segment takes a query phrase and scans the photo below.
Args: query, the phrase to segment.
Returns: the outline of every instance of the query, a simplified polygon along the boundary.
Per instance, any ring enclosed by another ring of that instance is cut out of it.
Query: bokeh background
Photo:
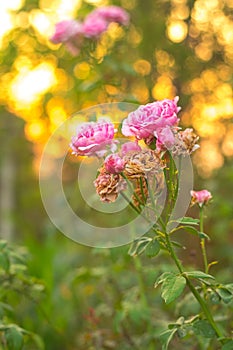
[[[175,311],[162,305],[157,292],[153,290],[153,283],[159,271],[167,268],[167,257],[162,255],[157,261],[142,261],[144,267],[137,266],[127,254],[128,246],[111,250],[97,250],[75,244],[59,233],[47,217],[41,201],[38,180],[40,158],[47,140],[58,126],[76,112],[96,104],[119,101],[144,104],[154,100],[179,96],[182,109],[180,113],[181,123],[184,127],[193,127],[200,138],[200,148],[193,156],[196,190],[206,188],[213,193],[213,201],[207,210],[206,230],[212,240],[208,244],[209,259],[219,261],[212,269],[224,281],[231,281],[233,269],[232,245],[233,241],[233,103],[232,94],[233,52],[233,0],[124,0],[118,1],[94,0],[9,0],[0,2],[0,131],[1,141],[0,164],[0,237],[16,245],[26,246],[29,253],[28,269],[31,274],[39,278],[45,286],[45,292],[37,302],[28,300],[22,289],[20,294],[13,291],[10,298],[15,312],[8,312],[4,317],[41,336],[46,349],[130,349],[134,348],[147,349],[146,337],[150,321],[159,329],[168,321],[167,312],[173,320]],[[62,45],[55,45],[48,41],[54,30],[55,23],[65,19],[82,18],[96,7],[112,4],[121,6],[129,12],[131,19],[129,27],[125,29],[113,23],[96,45],[74,58]],[[193,237],[186,237],[182,234],[178,238],[188,247],[180,256],[188,264],[200,267],[199,244]],[[151,310],[142,303],[137,285],[143,276]],[[36,345],[26,343],[24,349],[36,349]],[[58,148],[53,151],[58,158],[64,150]],[[197,213],[194,207],[189,214],[196,217]],[[197,349],[188,343],[191,349]]]

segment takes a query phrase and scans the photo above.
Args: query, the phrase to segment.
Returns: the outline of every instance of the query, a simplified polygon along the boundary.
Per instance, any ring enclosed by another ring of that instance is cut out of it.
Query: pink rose
[[[122,157],[123,157],[130,152],[136,151],[140,151],[142,150],[140,146],[139,146],[137,141],[133,142],[128,142],[124,143],[121,147],[120,153]]]
[[[123,120],[122,127],[122,134],[126,136],[134,136],[138,139],[145,139],[152,135],[156,129],[155,120],[154,116],[148,115],[149,114],[143,110],[145,106],[141,106],[135,111],[130,113],[127,118]]]
[[[107,151],[105,146],[109,145],[111,150],[114,151],[116,147],[114,140],[113,141],[114,135],[114,126],[112,123],[102,120],[103,121],[84,123],[78,128],[76,136],[73,137],[70,146],[72,149],[74,154],[84,156],[95,156],[102,157]]]
[[[157,131],[156,134],[157,139],[156,144],[156,148],[159,152],[162,149],[166,149],[171,150],[174,145],[176,141],[174,134],[172,130],[169,126],[166,126],[166,127],[162,129]]]
[[[125,163],[123,159],[117,154],[109,154],[111,155],[107,156],[104,162],[105,168],[107,172],[113,174],[117,174],[121,173],[124,169]]]
[[[77,21],[73,20],[67,20],[59,22],[55,25],[55,32],[51,38],[49,39],[55,44],[66,42],[77,37],[82,36],[83,32],[83,28],[81,23]]]
[[[200,190],[202,191],[192,191],[190,192],[192,197],[192,201],[195,205],[196,202],[201,208],[204,204],[207,204],[212,197],[211,193],[209,191],[205,190]]]
[[[83,32],[85,37],[92,38],[98,38],[102,33],[106,31],[108,26],[108,22],[97,14],[91,13],[91,14],[87,16],[83,24]]]
[[[177,114],[181,107],[177,107],[178,97],[173,100],[166,99],[161,101],[155,101],[155,102],[140,106],[136,111],[130,113],[127,118],[123,121],[122,128],[122,133],[126,136],[134,136],[139,139],[146,139],[154,135],[156,136],[156,132],[168,126],[174,126],[178,124],[179,120]]]
[[[115,22],[119,23],[123,25],[128,25],[129,23],[129,16],[127,12],[123,9],[121,7],[115,6],[105,6],[98,8],[92,12],[95,14],[96,14],[101,17],[108,22]]]

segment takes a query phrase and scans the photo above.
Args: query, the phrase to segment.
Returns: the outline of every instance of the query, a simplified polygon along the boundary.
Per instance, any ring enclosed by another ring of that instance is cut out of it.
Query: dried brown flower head
[[[125,165],[124,173],[127,178],[132,179],[137,179],[141,177],[147,177],[149,173],[155,173],[161,171],[165,166],[164,162],[161,160],[159,155],[156,151],[148,149],[144,150],[131,152],[124,157]]]
[[[104,168],[100,168],[100,173],[94,182],[97,194],[100,196],[101,201],[106,202],[115,202],[120,192],[126,189],[126,183],[124,179],[118,174],[112,174],[106,173],[104,172]]]

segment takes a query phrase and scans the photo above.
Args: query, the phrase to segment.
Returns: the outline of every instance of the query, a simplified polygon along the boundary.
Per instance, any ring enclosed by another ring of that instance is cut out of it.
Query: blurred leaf
[[[175,328],[171,330],[169,329],[160,334],[160,336],[159,337],[162,344],[162,350],[167,350],[170,342],[174,336],[177,331],[177,328]]]
[[[233,298],[233,296],[232,292],[228,289],[224,287],[220,287],[222,288],[217,288],[216,291],[220,297],[223,301],[223,302],[227,304],[231,302]]]
[[[0,240],[0,250],[4,249],[7,245],[7,241],[3,240]]]
[[[45,347],[44,343],[42,339],[39,335],[35,334],[31,334],[31,336],[34,342],[37,346],[38,350],[44,350],[45,348]]]
[[[178,276],[174,275],[169,275],[171,276],[167,276],[162,285],[162,297],[165,301],[166,305],[167,304],[173,301],[181,295],[184,289],[186,284],[186,280],[183,276],[179,275]]]
[[[0,267],[1,267],[6,271],[8,271],[10,266],[10,262],[8,254],[4,251],[2,252],[0,252]]]
[[[206,338],[212,338],[216,336],[215,332],[211,325],[205,320],[199,320],[195,322],[194,321],[193,327],[192,327],[195,333],[195,334],[200,335]]]
[[[222,346],[222,350],[232,350],[233,348],[233,340],[229,340]]]
[[[22,333],[21,332],[16,326],[12,326],[5,331],[5,336],[8,348],[8,350],[21,350],[23,347],[24,342]]]

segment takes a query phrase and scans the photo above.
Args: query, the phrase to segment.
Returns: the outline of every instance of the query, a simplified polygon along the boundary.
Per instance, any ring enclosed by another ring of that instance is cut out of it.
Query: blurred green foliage
[[[206,231],[211,238],[207,248],[210,259],[219,261],[212,268],[223,283],[231,282],[233,270],[232,239],[233,227],[232,215],[233,211],[232,192],[233,175],[232,156],[232,97],[232,38],[230,34],[230,13],[233,1],[206,1],[126,0],[111,2],[127,9],[132,17],[130,28],[114,39],[107,36],[94,48],[78,57],[72,57],[63,46],[58,48],[48,43],[45,33],[41,35],[32,21],[32,11],[38,9],[46,14],[53,12],[45,1],[27,1],[12,13],[17,23],[3,39],[0,55],[2,92],[0,97],[1,109],[0,131],[1,143],[0,163],[4,168],[6,156],[12,160],[14,175],[12,184],[14,196],[7,214],[12,225],[11,241],[27,247],[28,253],[20,248],[13,248],[1,240],[0,258],[0,349],[41,349],[56,350],[149,349],[149,343],[153,344],[153,349],[161,347],[158,334],[181,315],[185,316],[196,312],[198,307],[190,295],[176,304],[164,305],[153,285],[158,275],[172,269],[163,253],[158,257],[140,261],[127,255],[128,247],[101,250],[80,246],[70,241],[54,228],[47,217],[41,201],[37,175],[40,154],[48,137],[64,118],[81,109],[97,103],[116,101],[145,103],[152,100],[180,95],[180,104],[183,108],[181,118],[184,125],[193,125],[202,138],[202,150],[195,156],[196,168],[195,189],[206,188],[212,192],[214,199],[207,211]],[[45,61],[53,67],[56,83],[41,92],[31,101],[30,85],[19,86],[12,94],[12,85],[25,68],[33,69]],[[198,238],[180,233],[176,236],[188,249],[179,251],[182,260],[198,269],[201,263]],[[178,337],[183,337],[183,349],[208,349],[208,338],[204,342],[196,332],[196,342],[181,332],[172,341],[171,349],[181,349]],[[179,42],[170,40],[167,33],[170,24],[177,21],[183,22],[188,26],[189,34]],[[228,328],[232,329],[232,303],[227,305],[220,321],[223,325],[229,317]],[[83,0],[76,14],[82,17],[95,6]],[[198,212],[192,207],[189,214],[196,217]],[[0,189],[2,193],[6,182],[2,180]],[[144,288],[147,299],[142,292]],[[5,238],[5,232],[0,233]]]

